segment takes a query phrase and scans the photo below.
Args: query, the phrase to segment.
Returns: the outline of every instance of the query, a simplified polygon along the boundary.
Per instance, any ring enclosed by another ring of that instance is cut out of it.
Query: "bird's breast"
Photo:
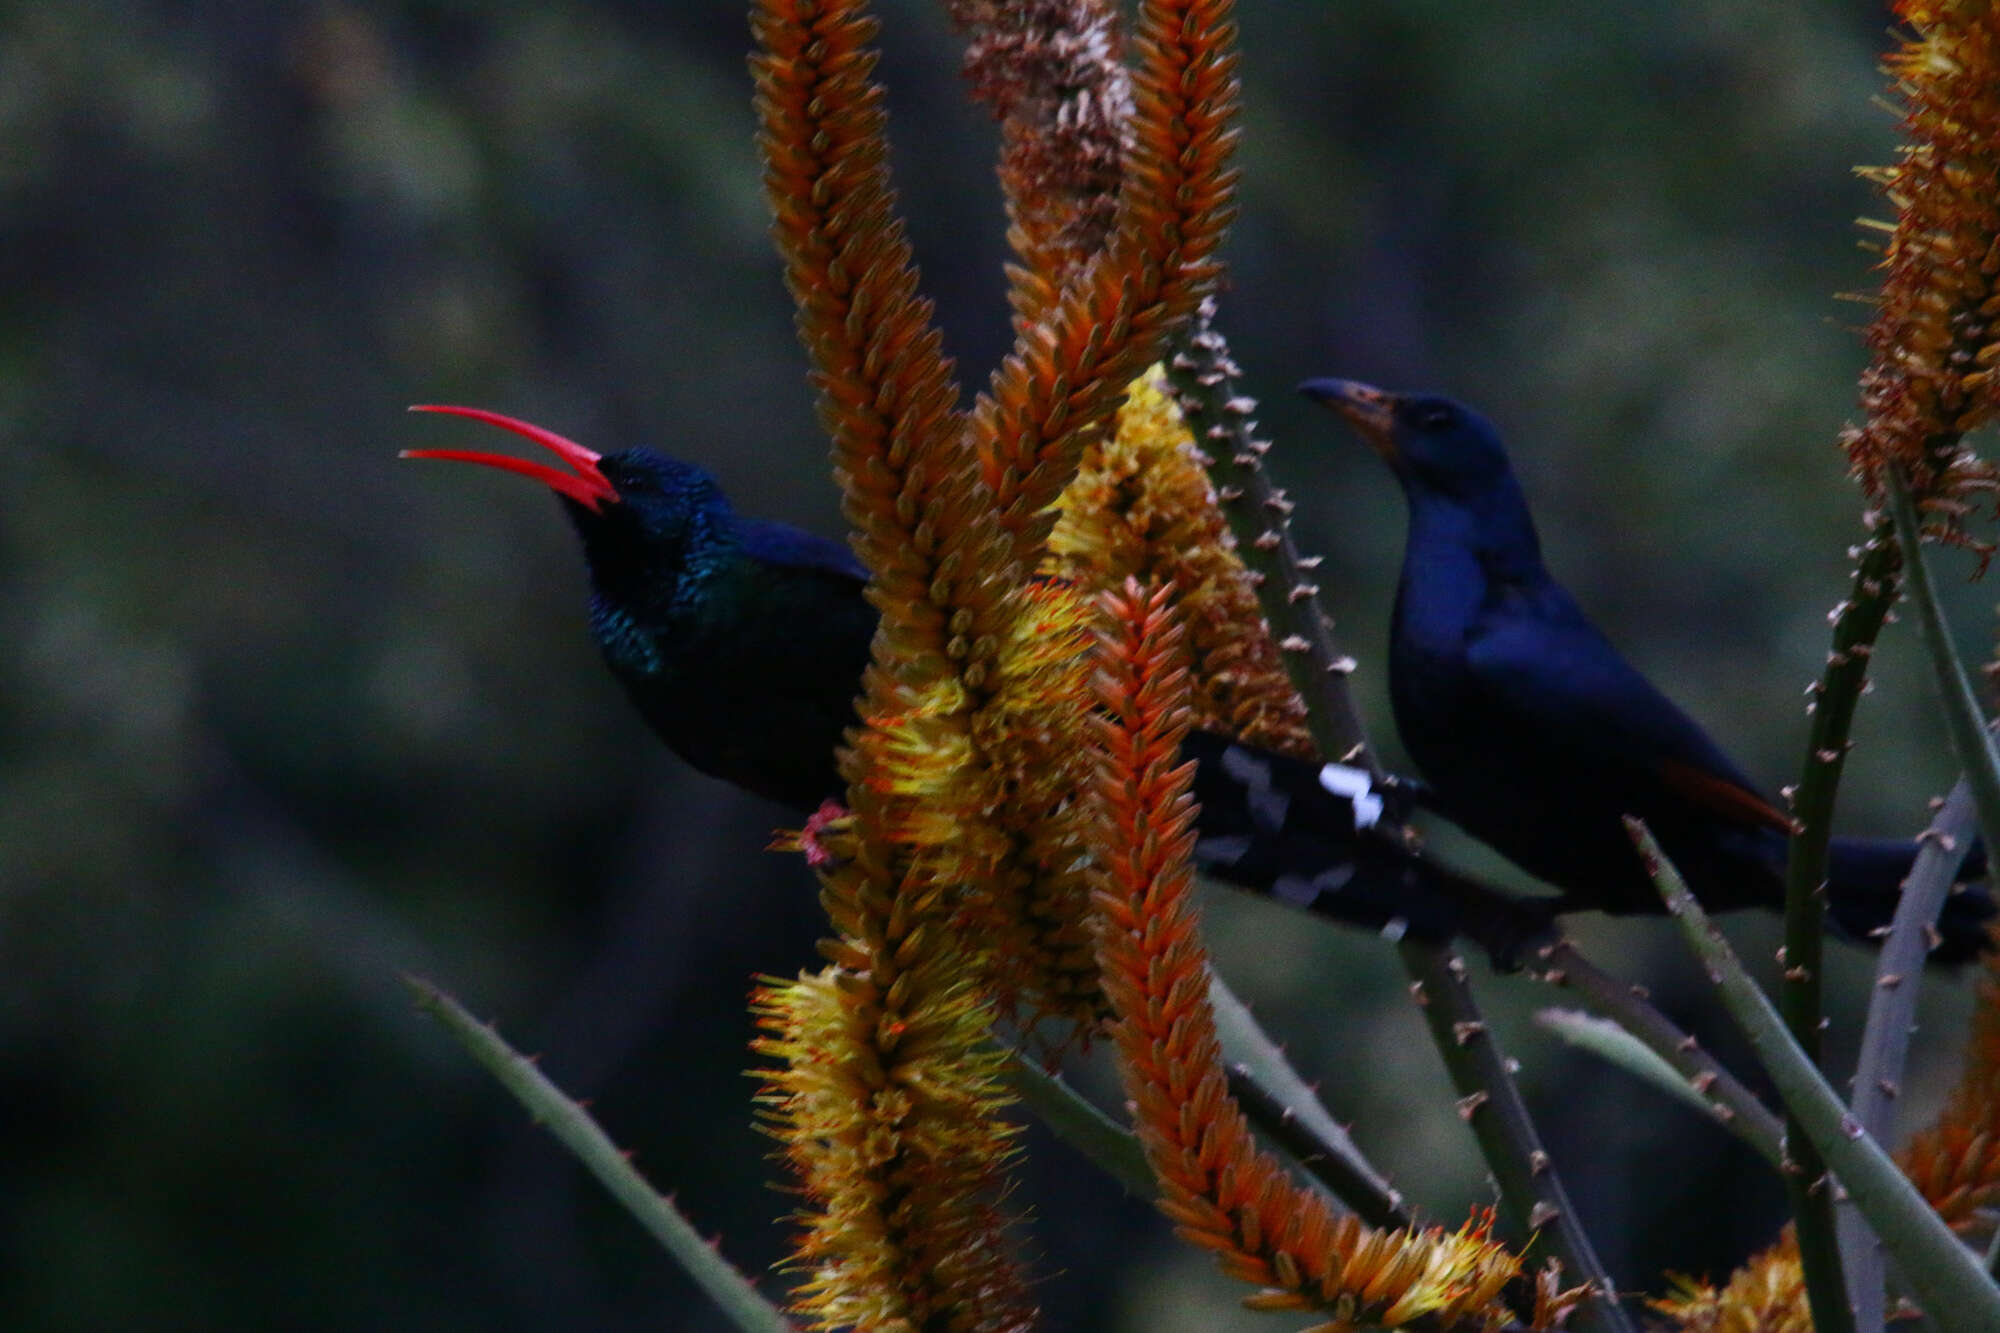
[[[665,648],[659,628],[641,622],[639,618],[623,608],[602,598],[596,598],[591,609],[591,631],[609,667],[620,679],[659,679],[671,675],[672,655]]]
[[[1408,552],[1392,615],[1389,655],[1390,691],[1399,732],[1419,765],[1426,764],[1425,752],[1460,731],[1468,681],[1468,637],[1486,593],[1486,579],[1476,561],[1464,558],[1463,549],[1415,542]]]
[[[1390,677],[1391,703],[1400,737],[1419,769],[1435,783],[1434,775],[1462,771],[1468,760],[1476,761],[1485,739],[1477,734],[1476,720],[1466,707],[1466,684],[1462,657],[1455,660],[1448,654],[1431,652],[1419,644],[1402,643],[1392,649]]]

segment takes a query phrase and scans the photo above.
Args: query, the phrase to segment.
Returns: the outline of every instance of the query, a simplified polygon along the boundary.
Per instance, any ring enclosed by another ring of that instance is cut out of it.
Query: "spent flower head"
[[[1986,0],[1903,0],[1897,11],[1915,33],[1887,62],[1903,114],[1903,154],[1895,165],[1871,173],[1897,212],[1881,264],[1885,274],[1868,338],[1872,359],[1860,382],[1865,421],[1848,432],[1843,443],[1873,492],[1884,467],[1902,468],[1924,508],[1953,540],[1970,543],[1962,524],[1974,501],[1995,488],[1995,470],[1965,445],[1964,436],[2000,415],[2000,239],[2000,9]]]

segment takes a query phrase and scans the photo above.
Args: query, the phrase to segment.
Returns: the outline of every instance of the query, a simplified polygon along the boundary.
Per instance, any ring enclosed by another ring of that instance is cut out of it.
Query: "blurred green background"
[[[636,725],[584,633],[580,561],[549,497],[515,478],[395,462],[399,447],[496,443],[475,428],[402,414],[411,401],[468,401],[531,418],[605,451],[646,441],[709,465],[747,509],[836,532],[836,504],[764,222],[737,3],[11,3],[0,4],[0,1036],[0,1328],[67,1329],[713,1329],[721,1326],[667,1261],[405,1000],[398,970],[427,973],[533,1051],[740,1262],[758,1271],[782,1254],[786,1198],[749,1123],[745,996],[755,974],[805,964],[817,912],[803,867],[760,849],[783,813],[687,771]],[[1324,372],[1451,392],[1482,405],[1509,433],[1554,565],[1617,640],[1771,786],[1790,779],[1858,505],[1832,440],[1851,408],[1864,309],[1832,298],[1871,281],[1853,218],[1882,210],[1849,169],[1894,153],[1876,62],[1889,37],[1883,6],[1727,0],[1597,6],[1246,3],[1244,181],[1222,314],[1350,645],[1372,724],[1393,737],[1378,667],[1401,538],[1400,501],[1377,463],[1289,386]],[[1218,891],[1210,931],[1224,968],[1399,1183],[1443,1222],[1491,1196],[1388,950]],[[1502,978],[1484,986],[1578,1204],[1621,1282],[1657,1290],[1662,1268],[1720,1273],[1774,1228],[1780,1193],[1759,1166],[1682,1108],[1554,1048],[1529,1017],[1556,995]],[[913,237],[965,379],[976,386],[1007,343],[991,127],[964,102],[940,5],[883,5],[898,177]],[[1059,1146],[1034,1138],[1023,1190],[1050,1328],[1272,1328],[1234,1306],[1239,1291]],[[1886,647],[1841,816],[1851,831],[1912,831],[1951,771],[1912,633]],[[1586,942],[1724,1047],[1728,1036],[1661,923],[1584,921]],[[1906,1113],[1915,1124],[1949,1075],[1967,984],[1934,987]],[[1851,1049],[1866,956],[1839,949],[1834,1048]],[[1984,655],[1985,593],[1953,586],[1967,651]],[[1773,923],[1741,920],[1743,947],[1769,960]],[[1467,864],[1507,872],[1441,833]]]

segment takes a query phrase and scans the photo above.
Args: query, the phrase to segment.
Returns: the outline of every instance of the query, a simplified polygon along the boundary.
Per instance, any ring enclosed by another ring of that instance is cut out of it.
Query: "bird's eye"
[[[1447,404],[1435,402],[1418,404],[1414,416],[1414,424],[1419,428],[1425,430],[1435,430],[1451,425],[1455,417],[1452,408]]]

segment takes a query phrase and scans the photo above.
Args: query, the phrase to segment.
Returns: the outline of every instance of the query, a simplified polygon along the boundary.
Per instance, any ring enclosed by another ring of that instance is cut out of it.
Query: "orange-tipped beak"
[[[1393,465],[1399,461],[1400,452],[1395,441],[1394,422],[1395,395],[1370,385],[1345,379],[1325,378],[1306,381],[1298,387],[1303,394],[1330,407],[1345,419],[1378,454]]]
[[[504,455],[453,449],[421,449],[401,451],[399,457],[440,459],[478,464],[529,477],[596,513],[602,506],[620,502],[616,489],[597,467],[600,455],[542,427],[484,409],[441,405],[414,405],[409,411],[454,415],[485,422],[524,437],[554,452],[573,471],[564,471],[548,465]]]

